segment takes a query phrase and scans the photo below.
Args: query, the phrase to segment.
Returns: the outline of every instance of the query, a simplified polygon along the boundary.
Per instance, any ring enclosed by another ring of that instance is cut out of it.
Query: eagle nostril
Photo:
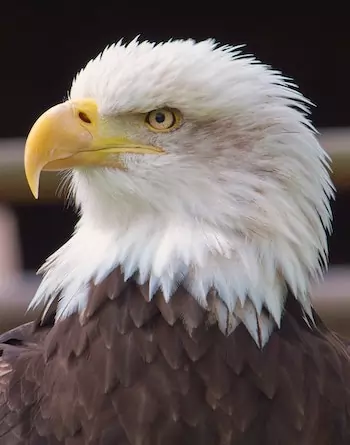
[[[91,119],[89,117],[85,112],[81,111],[78,114],[79,118],[84,122],[89,124],[92,123]]]

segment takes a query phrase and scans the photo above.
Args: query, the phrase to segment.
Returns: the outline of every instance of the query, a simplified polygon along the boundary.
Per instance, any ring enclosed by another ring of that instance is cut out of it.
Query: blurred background
[[[337,188],[337,200],[332,204],[334,213],[334,232],[330,239],[330,268],[323,283],[314,286],[312,297],[321,315],[333,329],[350,336],[350,116],[349,112],[350,96],[350,28],[341,15],[305,16],[287,14],[273,15],[231,15],[219,8],[217,13],[203,9],[194,11],[169,4],[147,4],[141,9],[116,2],[104,3],[72,2],[14,1],[2,3],[0,19],[0,70],[1,90],[0,113],[0,332],[34,317],[33,313],[26,314],[26,306],[34,294],[40,278],[35,275],[36,270],[48,256],[69,238],[76,221],[75,214],[56,193],[58,182],[54,174],[42,176],[40,200],[35,201],[26,184],[23,168],[24,139],[37,117],[49,107],[65,99],[73,77],[87,62],[106,46],[122,38],[129,40],[140,34],[144,38],[158,41],[174,37],[202,39],[212,37],[223,43],[247,45],[245,50],[294,79],[302,91],[316,106],[313,110],[313,121],[320,133],[320,140],[333,159],[333,179]]]

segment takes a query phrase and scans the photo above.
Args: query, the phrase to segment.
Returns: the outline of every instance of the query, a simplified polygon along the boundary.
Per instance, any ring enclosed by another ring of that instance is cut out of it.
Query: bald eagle
[[[40,318],[0,336],[0,445],[350,445],[350,358],[344,342],[326,328],[311,305],[310,284],[324,275],[327,265],[327,238],[332,218],[330,204],[334,190],[329,174],[329,159],[317,141],[316,133],[308,117],[310,104],[287,78],[238,49],[208,41],[178,40],[155,44],[137,39],[128,44],[118,43],[106,49],[75,76],[67,101],[48,110],[36,121],[27,138],[24,163],[28,182],[34,196],[38,197],[40,171],[63,171],[80,217],[72,238],[48,259],[40,270],[44,277],[29,307],[45,306]]]

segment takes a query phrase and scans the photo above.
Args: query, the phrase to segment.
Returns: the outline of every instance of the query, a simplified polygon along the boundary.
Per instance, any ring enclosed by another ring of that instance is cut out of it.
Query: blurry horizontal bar
[[[34,204],[35,202],[52,201],[58,199],[56,192],[59,181],[59,176],[51,173],[44,172],[41,179],[40,190],[40,201],[35,201],[31,195],[25,179],[23,164],[24,138],[15,138],[13,139],[0,139],[0,200],[7,201],[29,201]],[[332,158],[333,181],[338,189],[350,188],[350,127],[345,128],[325,128],[320,130],[319,138],[320,142]]]
[[[332,267],[325,276],[325,280],[314,287],[312,291],[312,298],[316,309],[321,317],[330,328],[350,338],[350,266],[346,267]],[[2,332],[32,319],[37,316],[42,309],[42,306],[31,312],[27,312],[28,303],[33,297],[41,279],[33,272],[27,272],[18,274],[6,283],[0,283],[0,332]]]
[[[33,297],[41,279],[33,273],[23,273],[17,273],[6,281],[1,281],[0,286],[0,332],[6,331],[26,322],[33,320],[38,315],[41,307],[34,311],[27,311],[29,302]]]

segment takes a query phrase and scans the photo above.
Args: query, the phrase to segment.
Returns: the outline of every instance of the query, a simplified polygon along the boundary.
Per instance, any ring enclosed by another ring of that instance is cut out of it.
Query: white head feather
[[[227,317],[231,320],[229,333],[242,321],[259,345],[265,344],[275,324],[280,325],[287,285],[309,314],[311,281],[321,275],[327,263],[326,231],[330,228],[331,216],[329,202],[333,189],[328,173],[327,156],[320,146],[306,117],[308,102],[279,74],[250,57],[243,57],[237,48],[219,47],[212,41],[172,41],[157,45],[136,40],[125,46],[120,43],[108,48],[76,76],[71,91],[71,99],[95,98],[101,115],[122,119],[131,137],[165,148],[167,155],[125,156],[126,171],[101,168],[72,171],[72,191],[81,214],[74,236],[43,265],[45,275],[31,306],[60,294],[59,318],[86,307],[89,283],[101,281],[119,264],[128,278],[134,274],[141,284],[150,279],[150,297],[160,288],[168,300],[181,282],[204,307],[209,289],[214,289],[224,303],[216,308],[220,328],[227,333]],[[184,115],[184,124],[174,132],[154,135],[145,128],[131,126],[131,113],[146,112],[164,106],[177,107]]]

